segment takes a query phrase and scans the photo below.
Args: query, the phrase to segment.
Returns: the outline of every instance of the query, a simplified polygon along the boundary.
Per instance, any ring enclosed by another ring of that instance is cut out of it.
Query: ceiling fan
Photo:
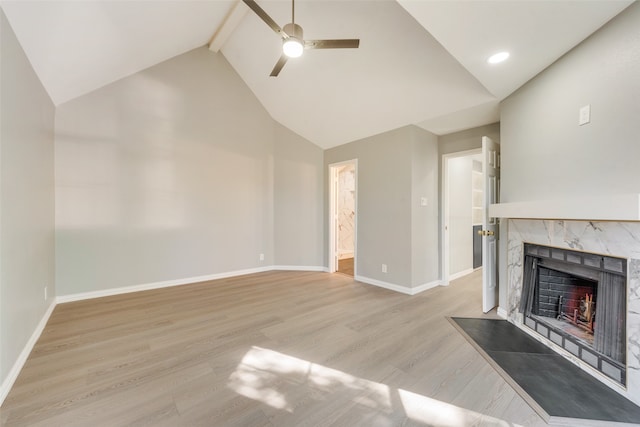
[[[308,40],[304,40],[302,27],[295,23],[295,7],[294,0],[292,0],[292,22],[287,24],[282,28],[253,0],[242,0],[250,8],[272,29],[282,38],[283,46],[283,53],[273,69],[270,75],[276,78],[289,58],[295,58],[301,56],[304,49],[324,49],[347,48],[359,48],[359,39]]]

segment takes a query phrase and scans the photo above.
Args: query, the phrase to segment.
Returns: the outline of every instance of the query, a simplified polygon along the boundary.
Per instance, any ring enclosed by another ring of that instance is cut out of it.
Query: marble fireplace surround
[[[507,294],[505,311],[509,321],[554,350],[640,406],[640,221],[602,221],[527,219],[507,219]],[[610,380],[587,364],[549,340],[537,334],[523,324],[523,315],[518,312],[522,288],[524,252],[524,242],[560,248],[608,255],[627,259],[627,321],[626,325],[627,347],[627,386],[623,387]]]

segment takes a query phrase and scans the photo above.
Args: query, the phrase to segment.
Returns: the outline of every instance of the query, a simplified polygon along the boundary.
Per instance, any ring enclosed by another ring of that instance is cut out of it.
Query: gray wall
[[[0,74],[0,384],[6,380],[7,376],[50,304],[55,293],[54,276],[54,107],[26,57],[7,21],[4,14],[0,9],[0,51],[2,55]],[[48,286],[49,300],[44,300],[44,286]]]
[[[275,190],[274,241],[275,264],[283,266],[324,266],[324,259],[322,251],[324,236],[323,218],[324,210],[322,202],[323,198],[323,150],[283,126],[276,124],[274,159],[275,164],[274,177]]]
[[[412,212],[412,227],[411,231],[412,247],[412,287],[432,282],[440,279],[439,220],[438,180],[439,172],[438,140],[437,136],[420,128],[412,127],[413,137],[411,158],[412,162],[412,195],[410,203]],[[427,198],[427,206],[421,206],[421,197]]]
[[[640,3],[636,2],[571,51],[506,99],[501,106],[501,155],[502,159],[501,202],[544,200],[574,196],[640,192],[640,169],[637,162],[640,157],[640,77]],[[591,104],[591,124],[578,126],[579,108],[587,104]],[[506,243],[500,242],[500,276],[506,277]],[[506,292],[501,285],[500,306],[506,308]],[[502,221],[500,235],[507,236],[507,224]]]
[[[317,149],[277,126],[252,93],[221,55],[199,48],[155,66],[60,106],[56,114],[56,276],[59,294],[63,295],[267,267],[276,263],[274,231],[274,178],[283,191],[277,201],[290,203],[284,210],[304,213],[277,242],[279,264],[319,264],[317,231],[306,231],[307,240],[296,242],[296,254],[281,249],[292,241],[291,233],[320,222],[312,219],[321,209],[321,199],[318,195],[320,156]],[[300,143],[295,151],[287,152],[295,142]],[[282,232],[281,219],[275,226]],[[287,178],[296,179],[296,187]],[[274,159],[275,151],[282,159]]]
[[[438,279],[437,233],[430,235],[437,225],[437,204],[434,182],[437,175],[437,137],[414,126],[408,126],[324,151],[325,177],[330,164],[353,159],[358,159],[357,176],[357,239],[356,258],[358,275],[392,284],[409,288]],[[419,207],[420,199],[416,194],[428,197],[430,207]],[[381,264],[388,264],[388,273],[381,273]],[[328,222],[328,215],[325,211],[325,229]],[[325,239],[325,261],[328,249]],[[329,199],[325,187],[325,202]],[[418,260],[422,260],[426,264],[419,266]]]
[[[496,142],[500,142],[500,122],[488,125],[440,136],[438,139],[440,156],[447,154],[460,152],[470,150],[478,149],[482,147],[482,137],[487,136]]]
[[[502,153],[502,175],[501,198],[502,202],[541,200],[569,196],[640,192],[640,142],[640,54],[640,3],[636,2],[598,31],[504,101],[501,107]],[[578,126],[579,108],[587,104],[591,105],[591,124]]]

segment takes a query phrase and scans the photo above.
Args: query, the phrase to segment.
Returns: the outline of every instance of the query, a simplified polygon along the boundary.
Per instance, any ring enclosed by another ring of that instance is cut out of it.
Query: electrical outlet
[[[264,254],[260,254],[259,256],[259,260],[262,261],[264,261]]]
[[[383,273],[387,273],[387,266],[386,264],[382,264],[382,271]]]

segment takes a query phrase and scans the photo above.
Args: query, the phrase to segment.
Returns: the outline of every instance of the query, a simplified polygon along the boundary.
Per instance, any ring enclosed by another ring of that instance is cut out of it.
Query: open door
[[[357,159],[329,164],[329,242],[328,269],[331,274],[337,271],[356,277],[357,231]],[[345,172],[351,172],[351,180],[347,179]],[[349,218],[345,218],[345,210],[350,213]],[[350,268],[349,258],[352,258],[352,268]],[[340,264],[341,255],[343,260]]]
[[[482,137],[482,143],[484,174],[483,217],[482,228],[479,232],[482,236],[483,287],[483,312],[488,312],[497,305],[498,297],[497,274],[497,239],[498,223],[496,219],[489,217],[488,210],[490,205],[498,202],[500,170],[500,145],[487,137]]]
[[[338,253],[339,255],[338,246],[338,237],[339,231],[338,210],[338,167],[334,166],[329,166],[330,180],[330,210],[329,219],[330,223],[329,246],[329,272],[334,274],[338,269]]]

